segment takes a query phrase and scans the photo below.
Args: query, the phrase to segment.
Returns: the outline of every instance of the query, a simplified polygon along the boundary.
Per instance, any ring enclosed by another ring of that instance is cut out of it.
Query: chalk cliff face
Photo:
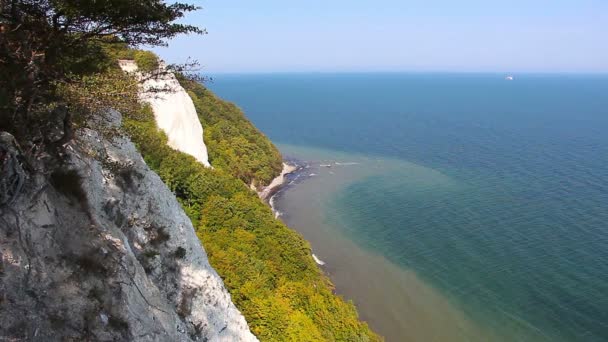
[[[170,191],[156,174],[149,169],[131,142],[124,137],[104,138],[96,130],[80,129],[57,165],[49,166],[42,154],[38,165],[29,165],[35,172],[19,165],[19,147],[5,134],[0,136],[0,185],[4,195],[0,199],[0,340],[61,341],[255,341],[243,317],[233,304],[219,276],[211,267],[191,223]],[[119,113],[110,113],[107,121],[94,126],[119,125]]]
[[[206,166],[210,166],[208,159],[207,149],[203,140],[203,128],[198,117],[192,100],[184,89],[172,73],[167,73],[155,78],[147,79],[141,86],[140,98],[151,106],[158,126],[161,129],[167,134],[168,139],[168,143],[172,148],[191,155]],[[135,62],[131,60],[120,60],[119,63],[122,69],[127,72],[137,72],[137,66]],[[155,89],[165,89],[169,91],[159,93],[152,91]],[[162,62],[160,68],[164,68]]]

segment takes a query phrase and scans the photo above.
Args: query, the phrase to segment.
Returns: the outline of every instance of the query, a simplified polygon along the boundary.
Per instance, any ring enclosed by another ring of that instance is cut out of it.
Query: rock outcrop
[[[234,305],[219,276],[211,267],[190,221],[173,195],[157,175],[148,168],[132,143],[124,137],[105,138],[96,130],[82,129],[76,132],[76,138],[62,151],[61,164],[51,167],[41,161],[39,165],[20,166],[20,150],[5,132],[0,141],[0,187],[3,191],[0,206],[0,340],[17,341],[255,341],[243,317]],[[120,119],[118,113],[111,113],[109,122],[116,126]]]

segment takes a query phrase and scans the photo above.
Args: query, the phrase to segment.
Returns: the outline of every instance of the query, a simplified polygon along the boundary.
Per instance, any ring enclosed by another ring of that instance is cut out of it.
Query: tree
[[[64,123],[69,124],[71,114],[59,90],[61,85],[74,83],[91,76],[108,68],[110,63],[105,46],[119,44],[134,47],[142,45],[154,46],[165,45],[167,40],[179,34],[192,33],[200,34],[205,32],[194,26],[177,23],[186,13],[198,9],[195,5],[180,3],[167,4],[160,0],[0,0],[0,130],[10,131],[23,143],[38,138],[44,139],[44,127],[49,116],[56,111],[63,112]]]

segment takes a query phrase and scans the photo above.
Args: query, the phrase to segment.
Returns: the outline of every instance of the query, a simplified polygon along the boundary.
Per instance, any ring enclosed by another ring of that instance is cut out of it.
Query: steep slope
[[[98,130],[80,129],[61,157],[61,164],[52,164],[53,159],[41,153],[36,165],[21,166],[20,150],[9,134],[0,133],[0,186],[3,190],[0,202],[0,339],[40,341],[255,341],[243,317],[235,307],[219,276],[210,266],[191,223],[171,192],[156,174],[150,170],[131,142],[119,135],[109,139],[99,133],[104,127],[120,125],[119,115],[113,111],[106,115],[110,120],[95,123]]]
[[[254,179],[263,184],[281,171],[281,157],[272,143],[255,128],[234,105],[221,100],[198,83],[181,80],[191,96],[205,129],[205,140],[210,149],[210,154],[214,169],[206,168],[189,156],[166,146],[167,137],[156,127],[152,113],[148,110],[125,121],[125,127],[150,167],[155,170],[175,194],[196,228],[198,236],[209,254],[210,262],[222,277],[236,305],[245,316],[252,331],[263,341],[381,341],[380,337],[373,333],[365,323],[360,321],[354,305],[333,294],[331,281],[319,270],[312,257],[309,244],[297,233],[275,219],[272,212],[247,185]]]
[[[192,100],[178,81],[173,73],[164,73],[156,77],[151,77],[142,82],[139,98],[150,105],[154,114],[156,122],[159,128],[164,131],[168,138],[168,144],[175,149],[193,156],[197,160],[206,166],[210,166],[207,149],[203,139],[203,129]],[[138,68],[135,60],[119,60],[120,67],[126,72],[137,73]],[[165,65],[161,63],[159,69],[164,71]],[[156,90],[163,90],[162,93]]]
[[[258,188],[269,184],[273,178],[279,175],[283,167],[281,154],[268,138],[262,133],[248,120],[240,109],[232,103],[224,101],[199,83],[178,77],[180,82],[191,97],[200,120],[205,128],[205,141],[209,149],[210,160],[214,167],[221,169],[240,179],[247,184],[252,184]]]

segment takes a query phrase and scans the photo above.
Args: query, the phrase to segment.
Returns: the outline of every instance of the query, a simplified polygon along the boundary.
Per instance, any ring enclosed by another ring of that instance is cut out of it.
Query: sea
[[[249,119],[277,145],[286,159],[300,166],[272,201],[278,216],[311,243],[313,253],[336,287],[336,292],[357,306],[361,318],[388,341],[608,341],[608,75],[556,74],[515,74],[512,81],[497,73],[283,73],[274,74],[218,74],[208,86],[220,96],[242,108]]]

